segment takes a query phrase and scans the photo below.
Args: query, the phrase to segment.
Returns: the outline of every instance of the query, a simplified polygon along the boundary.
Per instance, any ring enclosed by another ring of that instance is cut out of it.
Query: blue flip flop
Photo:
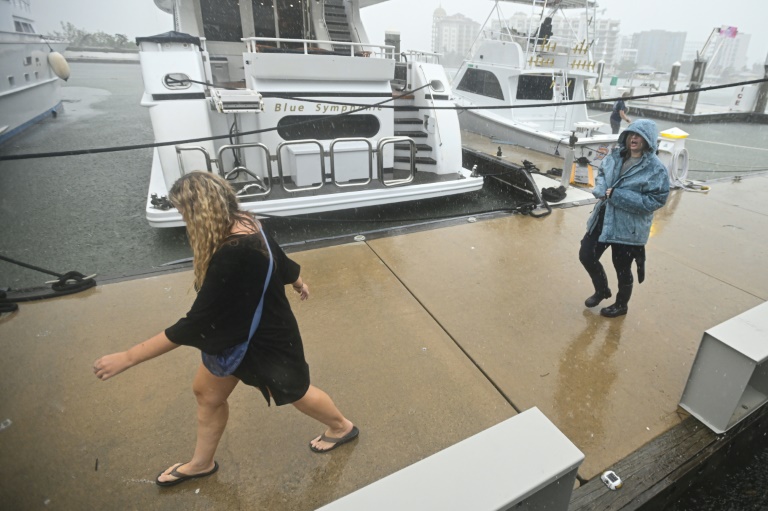
[[[329,452],[333,450],[343,444],[351,441],[356,438],[359,434],[359,429],[355,426],[353,426],[352,430],[348,433],[342,437],[338,438],[328,437],[323,433],[320,437],[320,441],[323,441],[334,444],[332,446],[326,449],[319,449],[313,446],[311,442],[308,444],[311,450],[316,453],[324,453]]]
[[[218,463],[214,460],[214,467],[210,471],[203,473],[192,475],[184,474],[177,471],[177,468],[183,465],[183,463],[179,464],[168,474],[178,479],[170,481],[160,481],[159,478],[165,471],[159,473],[155,481],[158,486],[165,487],[176,485],[188,480],[209,476],[216,472],[219,468]]]

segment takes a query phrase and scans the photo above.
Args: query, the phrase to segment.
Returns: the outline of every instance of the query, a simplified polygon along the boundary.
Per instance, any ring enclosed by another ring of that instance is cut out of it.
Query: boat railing
[[[242,171],[253,179],[253,183],[248,184],[237,193],[238,198],[250,198],[270,195],[272,188],[272,183],[271,179],[265,180],[242,165],[238,165],[228,172],[222,174],[226,180],[236,179]],[[268,176],[272,175],[271,155],[267,146],[261,143],[243,143],[241,144],[232,144],[223,146],[219,149],[217,163],[221,173],[221,166],[220,162],[223,162],[223,153],[228,150],[232,151],[237,155],[241,149],[252,148],[263,151],[265,158],[266,167]],[[254,188],[261,191],[251,192]]]
[[[277,146],[277,151],[278,172],[283,189],[287,192],[296,192],[317,190],[323,187],[325,183],[325,168],[324,147],[320,141],[311,139],[306,140],[284,141]],[[307,186],[287,187],[283,167],[283,162],[282,151],[284,147],[295,145],[305,145],[307,144],[317,145],[319,149],[318,153],[320,162],[320,179],[319,183],[314,184]]]
[[[212,172],[212,159],[209,153],[204,147],[200,146],[180,146],[176,145],[175,149],[180,172],[182,176],[185,175],[183,152],[191,152],[195,151],[202,152],[205,159],[206,169],[210,172]]]
[[[432,104],[435,122],[436,129],[438,137],[439,143],[442,147],[442,136],[440,132],[439,119],[436,109],[435,104],[435,100],[433,90],[437,92],[444,92],[444,88],[441,82],[438,81],[430,82],[422,66],[419,66],[419,69],[425,82],[428,83],[435,84],[427,88],[428,93]],[[434,87],[437,86],[438,88]]]
[[[418,62],[430,64],[440,64],[440,59],[443,55],[442,53],[438,53],[422,51],[408,50],[410,51],[404,52],[404,53],[408,60],[414,62]]]
[[[378,45],[366,43],[362,43],[316,40],[281,38],[255,37],[241,39],[246,43],[247,53],[281,53],[315,55],[347,55],[353,57],[368,57],[394,59],[395,53],[395,47],[391,45]],[[334,51],[322,49],[317,45],[329,45],[333,47],[348,47],[350,51]],[[296,48],[290,46],[301,46]]]
[[[380,157],[378,159],[377,164],[378,176],[379,180],[383,185],[388,187],[405,184],[412,182],[415,176],[416,144],[414,140],[408,137],[396,136],[391,137],[384,137],[380,139],[377,145],[377,151]],[[384,147],[391,144],[393,145],[398,143],[408,143],[410,147],[410,157],[409,174],[405,178],[388,180],[385,179],[384,175],[383,160],[385,159],[380,156],[384,154]]]
[[[245,143],[224,145],[218,150],[217,158],[212,158],[204,146],[175,146],[181,176],[187,173],[183,156],[183,152],[201,152],[205,160],[206,171],[213,173],[215,169],[223,177],[229,180],[237,179],[242,172],[250,178],[238,193],[240,199],[270,196],[274,177],[272,161],[277,160],[277,172],[283,190],[290,194],[320,190],[326,183],[326,167],[325,160],[328,156],[330,163],[330,178],[327,182],[339,188],[362,187],[370,184],[373,179],[373,160],[376,155],[376,178],[384,187],[389,187],[411,183],[414,179],[416,170],[416,143],[411,137],[394,136],[381,138],[374,149],[373,143],[367,138],[341,138],[330,141],[327,150],[323,142],[313,139],[307,139],[281,142],[276,149],[276,158],[272,155],[268,147],[260,143]],[[295,177],[286,173],[284,166],[284,147],[310,145],[318,146],[315,154],[319,160],[320,181],[304,186],[288,186],[289,178]],[[368,172],[366,178],[356,178],[345,181],[340,180],[337,170],[337,144],[352,143],[359,144],[365,148],[357,152],[366,152],[368,163]],[[384,152],[387,145],[409,143],[410,151],[409,166],[404,178],[387,179],[385,175],[384,160]],[[225,151],[233,151],[237,155],[241,149],[254,149],[263,152],[266,176],[262,177],[238,162],[232,169],[226,169],[223,158]]]
[[[371,141],[365,138],[359,137],[355,137],[351,138],[342,138],[333,140],[329,146],[330,164],[331,177],[332,181],[336,186],[344,188],[344,187],[363,186],[368,184],[372,181],[373,175],[373,147]],[[335,148],[336,144],[349,143],[353,142],[359,142],[367,145],[368,167],[368,176],[365,181],[355,182],[342,182],[337,179],[336,167]]]
[[[546,38],[537,38],[535,34],[530,36],[518,33],[512,33],[502,30],[486,30],[482,31],[483,39],[490,40],[495,40],[505,42],[513,42],[521,46],[526,53],[526,61],[533,55],[558,53],[572,56],[586,58],[591,61],[589,52],[590,46],[586,41],[577,41],[573,38],[553,35]]]

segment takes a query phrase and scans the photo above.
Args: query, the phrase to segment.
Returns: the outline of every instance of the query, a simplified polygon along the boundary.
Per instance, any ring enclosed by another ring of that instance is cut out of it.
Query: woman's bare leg
[[[222,377],[216,377],[201,364],[193,381],[193,391],[197,400],[197,437],[195,449],[192,459],[186,464],[170,466],[158,479],[162,482],[171,481],[177,479],[169,474],[174,468],[182,474],[193,475],[208,472],[214,468],[214,455],[228,420],[228,404],[227,399],[239,381],[235,376]]]
[[[310,385],[305,395],[299,400],[293,403],[298,410],[326,425],[328,429],[325,433],[326,437],[336,438],[340,438],[349,433],[353,427],[353,423],[344,417],[334,403],[328,394],[316,387]],[[325,442],[320,440],[320,435],[311,441],[312,446],[320,450],[326,450],[333,447],[333,443]]]

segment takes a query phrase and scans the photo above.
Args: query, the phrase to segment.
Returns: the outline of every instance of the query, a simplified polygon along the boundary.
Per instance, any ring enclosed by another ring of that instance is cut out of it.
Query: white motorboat
[[[360,19],[360,8],[387,0],[269,0],[249,2],[196,0],[154,0],[158,7],[174,15],[176,31],[137,39],[145,88],[141,104],[149,108],[156,143],[165,144],[155,148],[145,216],[153,227],[183,226],[180,214],[166,201],[169,188],[182,174],[196,170],[216,172],[233,181],[243,208],[257,214],[285,216],[354,208],[458,194],[480,189],[484,181],[462,167],[462,148],[457,114],[453,107],[448,78],[434,55],[422,53],[398,54],[394,45],[371,45]]]
[[[596,4],[590,0],[495,0],[494,9],[498,15],[500,25],[494,29],[484,25],[470,58],[463,63],[453,80],[456,105],[470,108],[460,113],[459,118],[462,129],[552,155],[563,156],[573,134],[576,138],[574,158],[585,158],[596,168],[617,139],[604,124],[589,118],[586,105],[573,103],[586,100],[587,84],[598,79],[597,65],[592,58],[590,49],[594,40],[587,26],[576,29],[568,23],[560,24],[571,28],[568,34],[552,33],[552,21],[557,14],[564,16],[565,9],[586,9],[592,17]],[[499,4],[503,2],[526,4],[539,13],[539,23],[531,24],[525,32],[507,26]]]
[[[36,33],[31,15],[30,0],[0,0],[0,67],[3,71],[0,81],[0,144],[48,116],[57,114],[61,109],[60,86],[60,77],[66,79],[69,75],[69,68],[59,51],[67,47],[65,42],[46,39]]]

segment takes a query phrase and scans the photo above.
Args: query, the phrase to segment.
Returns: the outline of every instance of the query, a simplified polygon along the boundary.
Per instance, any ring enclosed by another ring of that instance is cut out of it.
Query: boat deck
[[[326,390],[361,431],[360,439],[328,455],[313,454],[306,444],[322,427],[290,407],[267,408],[259,393],[242,385],[231,396],[230,421],[216,456],[221,468],[216,475],[165,490],[152,483],[157,473],[173,463],[188,460],[194,444],[195,402],[190,387],[200,354],[184,347],[102,383],[91,374],[91,361],[106,353],[125,349],[163,329],[185,312],[194,299],[189,270],[124,281],[106,282],[78,295],[20,305],[18,312],[0,317],[1,436],[0,499],[13,509],[208,509],[313,510],[536,405],[586,456],[578,475],[588,481],[687,418],[677,406],[704,330],[768,300],[768,272],[761,271],[768,248],[768,176],[759,176],[735,182],[714,183],[708,195],[674,191],[667,205],[658,212],[647,251],[647,280],[636,288],[627,317],[606,320],[582,305],[592,289],[576,255],[590,206],[555,209],[548,217],[500,216],[428,230],[405,231],[359,242],[292,252],[313,292],[310,301],[291,300],[302,330],[314,384]],[[615,276],[606,257],[609,278],[615,286]]]

